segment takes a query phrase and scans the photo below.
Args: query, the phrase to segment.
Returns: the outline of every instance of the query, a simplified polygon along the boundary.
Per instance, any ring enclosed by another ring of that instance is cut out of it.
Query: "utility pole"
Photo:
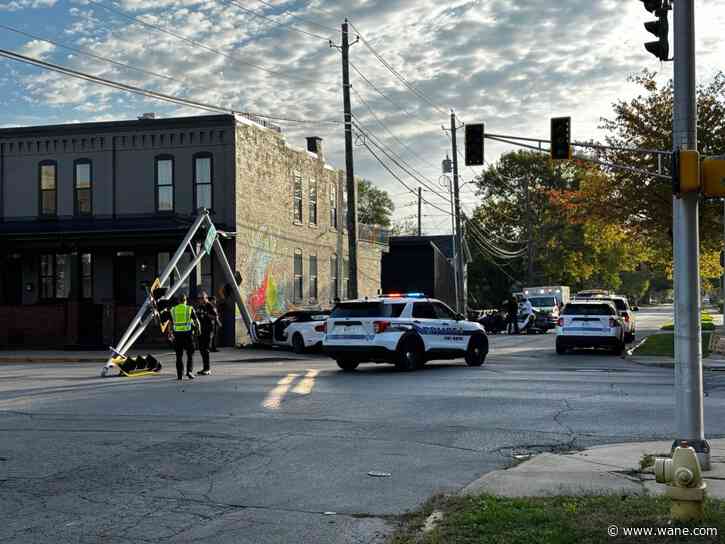
[[[418,189],[418,236],[421,237],[422,235],[422,189],[420,186]]]
[[[455,112],[451,111],[451,130],[453,173],[454,209],[455,223],[455,235],[457,251],[456,258],[456,282],[458,287],[457,308],[458,313],[466,315],[466,288],[464,274],[464,267],[463,244],[460,214],[459,178],[458,165],[458,155],[456,133],[457,128]]]
[[[685,440],[695,449],[703,469],[708,470],[710,466],[710,448],[704,433],[702,351],[701,347],[699,249],[698,217],[699,194],[694,192],[673,196],[675,321],[675,333],[676,445]],[[697,110],[696,97],[694,0],[677,0],[674,4],[674,89],[673,150],[697,150]]]
[[[349,41],[348,22],[346,18],[341,26],[342,40],[341,46],[336,46],[330,40],[330,47],[335,47],[341,50],[342,59],[343,96],[345,137],[346,175],[347,209],[348,251],[349,267],[349,285],[347,297],[353,299],[358,297],[358,261],[357,257],[358,241],[357,196],[357,190],[354,173],[352,124],[352,118],[350,94],[349,61],[349,47],[358,42],[359,36],[351,45]]]

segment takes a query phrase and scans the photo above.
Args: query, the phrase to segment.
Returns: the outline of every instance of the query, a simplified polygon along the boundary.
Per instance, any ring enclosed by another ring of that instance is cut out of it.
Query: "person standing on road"
[[[183,363],[182,359],[185,351],[187,358],[186,375],[188,379],[194,379],[193,370],[193,360],[194,346],[193,339],[194,329],[200,330],[200,325],[193,307],[187,304],[187,295],[181,294],[179,303],[170,309],[174,339],[174,346],[176,357],[177,379],[181,381],[183,373]]]
[[[509,299],[506,307],[508,316],[507,325],[507,330],[508,334],[519,334],[518,319],[518,303],[516,297],[512,295]]]
[[[198,345],[203,363],[203,369],[196,375],[210,375],[210,344],[215,331],[215,328],[219,321],[218,313],[214,304],[209,300],[208,295],[205,291],[201,291],[199,299],[195,309],[200,325],[200,332],[198,338]]]

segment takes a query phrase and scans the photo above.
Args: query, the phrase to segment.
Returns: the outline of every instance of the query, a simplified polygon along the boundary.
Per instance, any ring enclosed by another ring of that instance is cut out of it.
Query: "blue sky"
[[[432,181],[438,183],[440,163],[450,145],[440,126],[448,122],[446,111],[453,107],[465,122],[485,121],[488,131],[547,137],[550,116],[572,115],[574,139],[601,138],[598,119],[611,114],[611,102],[635,94],[626,76],[645,68],[658,71],[663,82],[671,76],[671,64],[662,64],[642,49],[648,37],[641,24],[649,18],[639,0],[556,0],[364,0],[115,0],[0,0],[0,24],[95,53],[158,75],[150,75],[79,55],[0,27],[0,47],[108,78],[239,110],[255,111],[284,117],[339,121],[341,117],[340,54],[328,46],[327,37],[339,42],[339,24],[347,16],[370,45],[425,96],[425,100],[413,94],[360,43],[351,48],[351,61],[386,97],[382,96],[352,70],[353,108],[361,123],[387,146]],[[204,113],[118,92],[0,59],[0,125],[8,126],[134,118],[142,112],[154,111],[166,116]],[[698,75],[705,80],[722,67],[725,51],[720,34],[725,25],[725,0],[697,0]],[[395,196],[399,219],[414,213],[413,197],[362,148],[356,148],[356,173],[371,179]],[[342,129],[338,124],[282,124],[289,144],[302,147],[305,135],[322,135],[330,163],[344,166]],[[104,9],[103,4],[224,52],[226,57],[183,42]],[[445,230],[450,222],[439,211],[427,206],[424,226],[430,231]],[[493,160],[507,147],[489,144],[486,159]],[[476,200],[468,185],[464,193],[469,210]],[[403,179],[416,188],[418,183],[401,171]],[[470,178],[477,170],[463,169],[463,178]],[[439,198],[430,193],[427,198],[443,206]],[[376,120],[359,97],[375,112]]]

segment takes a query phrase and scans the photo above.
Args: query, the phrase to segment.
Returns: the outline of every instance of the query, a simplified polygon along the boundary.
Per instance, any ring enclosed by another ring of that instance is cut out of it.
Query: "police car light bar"
[[[382,295],[385,298],[424,298],[426,294],[422,293],[390,293]]]

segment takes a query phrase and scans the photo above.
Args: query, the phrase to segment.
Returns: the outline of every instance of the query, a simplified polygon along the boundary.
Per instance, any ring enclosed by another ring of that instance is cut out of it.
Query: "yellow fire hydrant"
[[[672,499],[671,514],[673,520],[683,522],[697,521],[702,519],[704,515],[704,504],[706,485],[703,479],[700,465],[695,450],[684,441],[673,451],[672,459],[660,458],[656,459],[654,470],[657,482],[667,484],[666,495]]]

